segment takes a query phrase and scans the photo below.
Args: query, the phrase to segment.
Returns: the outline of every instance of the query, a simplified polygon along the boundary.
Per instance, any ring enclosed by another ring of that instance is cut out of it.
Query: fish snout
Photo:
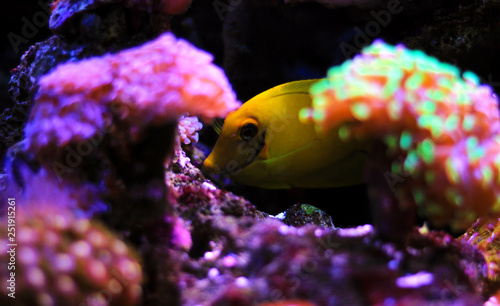
[[[206,158],[202,165],[202,170],[207,174],[210,176],[217,174],[219,171],[220,173],[220,167],[216,164],[215,164],[211,158]]]

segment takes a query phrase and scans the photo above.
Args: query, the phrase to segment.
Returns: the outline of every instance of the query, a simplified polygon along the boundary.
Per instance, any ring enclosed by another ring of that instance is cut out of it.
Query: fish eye
[[[256,136],[258,132],[258,127],[253,123],[247,123],[243,125],[240,130],[240,137],[244,140],[248,140]]]

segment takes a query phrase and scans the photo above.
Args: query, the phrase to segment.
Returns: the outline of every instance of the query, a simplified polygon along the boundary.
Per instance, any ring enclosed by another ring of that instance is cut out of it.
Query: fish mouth
[[[258,136],[252,140],[243,144],[250,146],[252,152],[244,157],[242,162],[235,159],[231,159],[222,163],[215,161],[209,156],[203,163],[201,167],[202,173],[207,176],[213,179],[221,176],[227,178],[233,176],[237,176],[239,172],[252,163],[262,151],[265,146],[265,131]],[[247,148],[240,148],[247,150],[250,148],[246,147]]]

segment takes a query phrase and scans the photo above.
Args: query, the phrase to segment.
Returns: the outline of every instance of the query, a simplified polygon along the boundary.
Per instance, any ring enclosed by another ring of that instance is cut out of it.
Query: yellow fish
[[[294,187],[307,188],[318,188],[337,187],[362,183],[365,157],[364,145],[356,140],[344,141],[339,138],[338,129],[333,129],[326,133],[317,133],[312,122],[305,124],[299,121],[299,112],[302,108],[311,107],[310,86],[319,80],[302,80],[278,85],[254,97],[245,103],[237,110],[229,114],[224,122],[218,139],[211,153],[203,163],[203,167],[208,174],[223,173],[228,174],[233,181],[247,185],[270,189],[281,189]]]

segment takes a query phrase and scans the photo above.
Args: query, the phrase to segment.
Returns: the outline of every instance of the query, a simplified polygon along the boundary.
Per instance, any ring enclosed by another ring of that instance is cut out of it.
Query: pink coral
[[[204,126],[199,122],[198,117],[190,116],[192,117],[181,116],[179,120],[178,127],[178,132],[181,144],[189,144],[193,142],[198,142],[199,136],[197,132]]]
[[[497,181],[500,176],[500,124],[497,99],[490,87],[480,84],[477,76],[470,72],[460,73],[456,67],[443,63],[419,51],[411,51],[402,46],[393,47],[377,41],[352,60],[330,70],[326,79],[314,85],[311,89],[313,97],[313,111],[305,110],[301,113],[303,119],[309,118],[317,122],[319,129],[326,130],[337,127],[342,138],[356,137],[383,144],[387,147],[384,157],[378,163],[390,166],[384,175],[389,185],[394,189],[394,185],[399,184],[398,189],[394,191],[402,206],[409,207],[415,202],[435,226],[449,226],[456,231],[464,230],[479,216],[488,215],[495,216],[500,213],[500,186]]]
[[[60,147],[72,142],[84,140],[108,131],[112,131],[111,125],[118,120],[129,128],[130,133],[137,134],[143,129],[149,126],[159,126],[174,121],[184,113],[197,115],[204,120],[210,120],[215,117],[222,117],[239,106],[234,94],[222,70],[212,64],[212,55],[197,49],[184,40],[176,39],[173,35],[168,33],[147,44],[112,55],[61,65],[40,80],[40,87],[30,121],[26,128],[27,147],[35,152],[50,144]]]
[[[66,210],[55,209],[51,203],[37,202],[39,207],[25,212],[21,210],[16,216],[16,238],[15,301],[23,305],[136,305],[140,303],[142,292],[141,284],[143,279],[142,269],[137,256],[127,245],[99,223],[85,219],[76,218],[72,213]],[[0,234],[0,260],[3,264],[8,262],[11,253],[7,253],[7,223],[1,222]],[[2,286],[0,301],[4,305],[10,304],[13,300],[7,296],[8,291],[7,286]],[[8,275],[6,263],[0,269],[3,275]]]

